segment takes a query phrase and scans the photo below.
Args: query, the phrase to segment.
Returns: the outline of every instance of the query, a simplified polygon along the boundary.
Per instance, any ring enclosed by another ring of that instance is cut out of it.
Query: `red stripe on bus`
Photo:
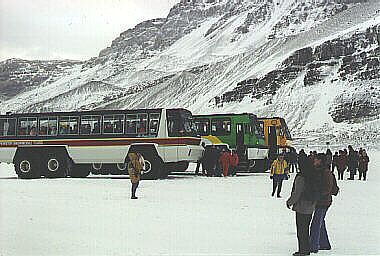
[[[93,139],[65,140],[43,140],[35,141],[31,140],[15,141],[4,141],[0,142],[0,147],[13,147],[17,146],[40,145],[56,145],[79,146],[126,146],[131,144],[148,143],[155,143],[162,146],[167,145],[200,145],[200,138],[171,138],[163,139],[149,138],[145,138],[137,139],[139,138],[126,139],[107,139],[103,140],[99,139]]]

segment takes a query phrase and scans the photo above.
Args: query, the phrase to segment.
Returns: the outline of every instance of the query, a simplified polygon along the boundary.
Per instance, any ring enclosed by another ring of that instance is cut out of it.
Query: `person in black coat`
[[[362,152],[360,156],[359,157],[359,164],[358,168],[359,174],[359,180],[361,180],[362,175],[363,177],[364,182],[366,179],[366,174],[368,170],[368,166],[369,158],[365,150],[362,150]]]
[[[206,164],[207,176],[217,176],[218,174],[217,166],[217,162],[219,158],[220,154],[220,151],[213,145],[211,146],[206,147],[204,161],[205,166]]]
[[[338,152],[335,152],[335,153],[332,159],[332,173],[334,173],[334,170],[336,166],[337,168],[337,164],[338,162],[339,156]]]
[[[350,173],[350,177],[347,179],[351,180],[354,180],[354,176],[356,173],[356,172],[358,165],[358,153],[353,149],[351,145],[348,146],[349,152],[347,160],[348,164],[348,169]]]
[[[289,209],[293,205],[292,210],[296,212],[296,222],[298,243],[299,251],[294,253],[293,256],[299,256],[310,255],[311,249],[309,239],[310,241],[309,231],[312,215],[315,209],[316,203],[319,198],[320,176],[314,169],[312,163],[310,159],[306,157],[306,159],[295,178],[290,198],[287,200],[286,204]]]
[[[308,160],[311,160],[311,158],[307,156],[304,150],[302,148],[299,152],[298,157],[298,169],[300,170],[305,168]]]

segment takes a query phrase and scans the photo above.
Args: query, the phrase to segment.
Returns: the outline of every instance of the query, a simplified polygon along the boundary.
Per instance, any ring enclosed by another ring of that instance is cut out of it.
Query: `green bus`
[[[201,115],[193,115],[194,122],[197,128],[198,134],[202,137],[202,141],[208,146],[213,145],[225,147],[231,150],[236,150],[239,157],[239,172],[259,172],[267,170],[268,164],[268,154],[269,150],[268,146],[265,146],[265,139],[263,127],[263,124],[257,120],[257,116],[251,113],[243,113],[241,114],[223,114]]]

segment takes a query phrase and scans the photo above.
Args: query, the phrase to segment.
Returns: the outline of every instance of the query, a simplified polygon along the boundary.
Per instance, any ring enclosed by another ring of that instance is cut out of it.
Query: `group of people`
[[[365,181],[367,177],[369,158],[365,149],[361,148],[357,151],[354,150],[350,144],[348,147],[348,153],[346,149],[338,151],[340,152],[335,152],[334,156],[332,156],[332,173],[336,168],[338,172],[338,180],[343,180],[344,172],[347,170],[350,174],[349,180],[354,180],[354,176],[359,172],[359,180],[363,179]]]
[[[224,176],[222,177],[232,176],[236,175],[237,170],[239,161],[238,153],[234,150],[231,152],[229,149],[218,146],[211,145],[206,147],[205,143],[201,143],[205,150],[204,150],[202,158],[197,162],[197,166],[195,172],[196,176],[200,174],[199,171],[202,165],[202,174],[209,176],[217,177]]]
[[[336,151],[334,156],[329,148],[325,154],[330,167],[333,174],[336,168],[338,175],[338,180],[343,180],[345,171],[349,172],[350,176],[349,176],[348,180],[354,180],[354,176],[359,172],[359,181],[363,178],[364,182],[367,178],[368,164],[370,160],[365,149],[361,148],[357,151],[353,149],[353,147],[349,144],[348,149],[344,149]],[[294,148],[291,148],[290,152],[283,152],[284,156],[284,159],[287,163],[289,167],[289,172],[293,172],[294,168],[298,172],[300,167],[303,163],[303,160],[306,156],[312,159],[318,153],[315,151],[310,151],[308,156],[302,148],[298,154]]]

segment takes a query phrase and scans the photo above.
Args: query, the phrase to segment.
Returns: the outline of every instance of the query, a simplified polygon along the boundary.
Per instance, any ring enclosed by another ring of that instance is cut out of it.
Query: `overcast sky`
[[[145,20],[167,16],[171,7],[181,0],[0,0],[0,61],[10,58],[35,59],[47,60],[52,59],[68,59],[85,60],[98,55],[99,51],[109,46],[113,40],[122,32]]]

